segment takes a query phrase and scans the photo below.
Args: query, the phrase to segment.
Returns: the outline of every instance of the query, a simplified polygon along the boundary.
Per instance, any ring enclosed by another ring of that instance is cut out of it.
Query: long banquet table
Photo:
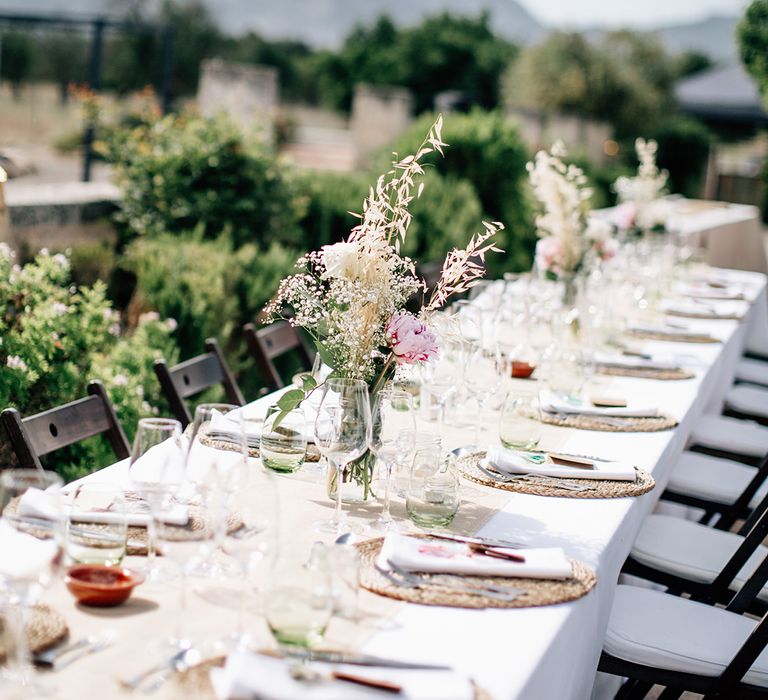
[[[609,433],[545,426],[543,447],[602,457],[627,459],[653,474],[658,486],[642,497],[598,500],[552,498],[510,493],[466,483],[462,485],[464,500],[496,504],[478,515],[479,534],[543,546],[557,546],[596,569],[597,585],[587,596],[570,603],[539,608],[474,610],[412,605],[389,601],[383,607],[372,593],[361,596],[362,622],[356,628],[334,620],[328,633],[328,644],[349,645],[383,656],[452,664],[472,677],[478,685],[498,700],[583,700],[590,697],[617,578],[644,517],[651,512],[696,421],[704,412],[718,412],[751,326],[768,324],[765,275],[731,271],[727,274],[750,289],[750,310],[742,321],[697,321],[695,325],[723,339],[721,344],[679,344],[648,342],[647,349],[688,354],[697,377],[680,382],[614,377],[599,380],[609,393],[657,405],[680,420],[675,430],[652,433]],[[115,645],[54,674],[60,698],[129,697],[116,681],[150,665],[157,659],[155,640],[172,632],[177,596],[174,586],[145,585],[126,606],[109,610],[77,608],[60,582],[44,598],[65,616],[75,638],[111,627],[119,633]],[[282,520],[294,544],[307,545],[318,538],[310,523],[331,513],[322,477],[316,468],[277,478]],[[188,621],[192,635],[199,639],[221,637],[232,631],[237,613],[191,594]],[[448,449],[471,442],[472,429],[449,427],[443,437]],[[270,640],[258,611],[248,610],[246,622],[260,642]],[[194,697],[194,692],[169,682],[156,697]],[[128,466],[120,462],[89,478],[122,479]],[[351,512],[352,520],[365,520],[377,511],[375,507]],[[484,429],[483,440],[496,441],[495,421]],[[393,511],[402,515],[402,504],[396,503]]]

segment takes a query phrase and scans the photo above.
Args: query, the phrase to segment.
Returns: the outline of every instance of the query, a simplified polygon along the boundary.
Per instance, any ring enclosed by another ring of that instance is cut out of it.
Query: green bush
[[[485,217],[501,221],[507,229],[498,236],[499,245],[506,251],[503,255],[489,256],[490,273],[499,274],[503,271],[529,269],[536,238],[533,231],[531,208],[528,200],[526,164],[528,157],[525,147],[516,129],[501,113],[475,110],[467,114],[451,114],[445,120],[442,139],[449,144],[444,159],[438,155],[430,160],[440,174],[471,183],[481,204]],[[423,116],[395,145],[394,150],[402,155],[414,152],[433,120],[433,116]],[[466,231],[465,237],[472,232]]]
[[[26,416],[84,396],[90,379],[103,379],[126,430],[131,436],[138,416],[156,413],[160,407],[159,392],[151,365],[156,355],[165,354],[173,358],[172,324],[162,323],[157,315],[142,318],[132,335],[123,337],[119,316],[106,298],[106,287],[101,281],[88,288],[71,285],[70,260],[63,254],[51,255],[44,251],[23,267],[17,266],[7,246],[0,249],[0,296],[6,312],[0,318],[0,407],[15,406]],[[75,478],[115,459],[102,441],[91,440],[52,454],[46,463],[67,478]],[[9,459],[10,450],[3,435],[1,452],[4,460]]]
[[[108,132],[103,148],[109,161],[114,164],[115,182],[124,190],[118,219],[128,226],[128,235],[183,233],[201,225],[204,237],[214,239],[228,231],[236,247],[252,241],[263,245],[273,241],[295,244],[300,243],[300,232],[296,223],[295,201],[297,196],[284,172],[263,146],[245,141],[235,126],[224,117],[205,118],[189,114],[169,116],[139,124],[131,129],[116,129]]]
[[[700,189],[705,173],[710,150],[713,140],[713,135],[704,124],[694,119],[685,117],[673,117],[664,121],[652,136],[658,143],[658,167],[669,170],[669,190],[674,193],[679,193],[689,197],[697,197],[700,193]]]
[[[72,279],[74,283],[81,286],[92,285],[99,280],[108,282],[116,265],[117,258],[113,244],[106,240],[81,244],[74,247],[69,251]]]

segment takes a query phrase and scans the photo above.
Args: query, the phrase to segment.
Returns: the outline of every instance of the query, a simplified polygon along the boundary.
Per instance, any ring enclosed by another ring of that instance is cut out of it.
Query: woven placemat
[[[672,332],[659,333],[640,331],[633,331],[631,330],[626,333],[632,337],[638,339],[661,341],[703,344],[721,343],[719,339],[706,334],[699,334],[687,332],[676,333]]]
[[[576,414],[552,413],[542,411],[541,416],[542,422],[547,424],[584,430],[612,432],[654,432],[668,430],[677,426],[678,422],[675,418],[663,414],[657,417],[636,418],[632,417],[607,417],[591,416]]]
[[[662,369],[644,368],[635,368],[599,365],[597,365],[597,372],[602,375],[617,376],[662,380],[684,380],[694,378],[696,374],[688,370],[681,368]]]
[[[394,585],[376,569],[375,562],[383,543],[382,537],[355,544],[360,553],[360,585],[367,590],[382,596],[417,604],[465,608],[522,608],[552,605],[577,599],[587,594],[595,585],[596,577],[593,571],[583,563],[570,559],[573,569],[571,578],[561,580],[499,577],[455,576],[443,574],[422,574],[425,585],[418,588],[408,588]],[[465,585],[492,585],[524,590],[522,594],[513,600],[505,601],[450,590],[450,586],[458,583]]]
[[[532,476],[507,482],[496,481],[481,472],[477,465],[486,456],[484,451],[460,456],[456,463],[462,476],[470,481],[497,489],[526,494],[551,497],[586,499],[602,499],[640,496],[652,490],[655,486],[655,480],[648,472],[636,468],[637,476],[634,482],[615,480],[572,480],[576,483],[588,485],[591,490],[579,491],[558,487],[556,479]]]
[[[25,629],[29,651],[33,654],[42,652],[62,642],[68,635],[68,628],[64,618],[56,611],[44,604],[37,604],[28,609],[25,613]],[[6,634],[4,634],[4,619],[0,615],[0,639],[0,661],[4,660],[6,655]]]
[[[239,452],[240,448],[237,444],[229,441],[212,439],[206,436],[201,436],[200,439],[201,444],[216,449],[228,451]],[[318,449],[312,442],[307,445],[307,452],[305,458],[305,462],[317,463],[321,460],[321,455]],[[258,448],[249,448],[248,452],[251,458],[260,458],[260,452]]]

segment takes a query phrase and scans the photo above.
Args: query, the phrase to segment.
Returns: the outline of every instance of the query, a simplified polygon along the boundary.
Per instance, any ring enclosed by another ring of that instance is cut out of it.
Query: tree
[[[768,0],[752,0],[737,28],[737,34],[742,62],[757,82],[761,92],[768,100]]]
[[[710,56],[704,53],[696,51],[686,51],[678,56],[676,62],[676,74],[678,78],[685,78],[707,70],[713,67],[714,63]]]
[[[40,37],[37,44],[40,67],[40,77],[54,81],[59,87],[60,103],[65,104],[69,97],[69,85],[84,82],[86,76],[85,72],[87,51],[87,42],[80,34],[64,33],[56,33]]]
[[[0,38],[0,76],[10,81],[15,99],[19,99],[23,82],[28,78],[32,66],[33,52],[33,42],[28,34],[14,31],[3,34]]]

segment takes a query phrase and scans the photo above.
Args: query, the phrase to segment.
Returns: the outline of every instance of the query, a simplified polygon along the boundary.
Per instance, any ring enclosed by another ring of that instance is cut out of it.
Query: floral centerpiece
[[[634,142],[639,164],[636,175],[632,177],[620,176],[613,185],[621,204],[615,209],[614,222],[620,231],[639,234],[649,231],[661,232],[665,230],[665,224],[668,213],[668,207],[663,199],[666,189],[668,174],[666,170],[659,170],[656,161],[658,146],[656,141],[639,138]]]
[[[617,241],[613,238],[610,223],[590,216],[592,191],[582,170],[573,164],[566,165],[562,159],[567,155],[564,145],[558,140],[549,151],[539,151],[527,166],[533,191],[543,210],[536,218],[538,240],[535,255],[535,266],[551,279],[562,279],[568,287],[575,275],[581,271],[593,260],[606,260],[612,258],[617,250]]]
[[[311,337],[323,362],[331,368],[333,376],[363,380],[368,386],[372,397],[392,378],[397,366],[427,361],[439,352],[436,334],[430,328],[430,314],[443,307],[450,296],[465,292],[477,284],[485,273],[484,262],[486,253],[497,250],[491,238],[504,226],[500,222],[484,223],[484,231],[473,234],[464,250],[453,249],[446,257],[438,283],[424,303],[418,316],[407,310],[406,305],[417,294],[427,295],[425,284],[416,274],[414,261],[399,254],[411,221],[409,204],[421,194],[425,183],[416,181],[425,173],[419,161],[434,151],[444,156],[441,135],[442,117],[438,117],[417,152],[393,163],[393,168],[381,176],[364,201],[360,220],[346,239],[303,256],[296,262],[300,272],[284,279],[265,311],[271,318],[285,318],[293,325],[303,328]],[[286,392],[277,403],[281,413],[277,420],[300,404],[317,386],[314,377],[306,376],[301,387]],[[368,497],[372,463],[367,454],[350,469],[350,477],[363,486],[364,499]]]

